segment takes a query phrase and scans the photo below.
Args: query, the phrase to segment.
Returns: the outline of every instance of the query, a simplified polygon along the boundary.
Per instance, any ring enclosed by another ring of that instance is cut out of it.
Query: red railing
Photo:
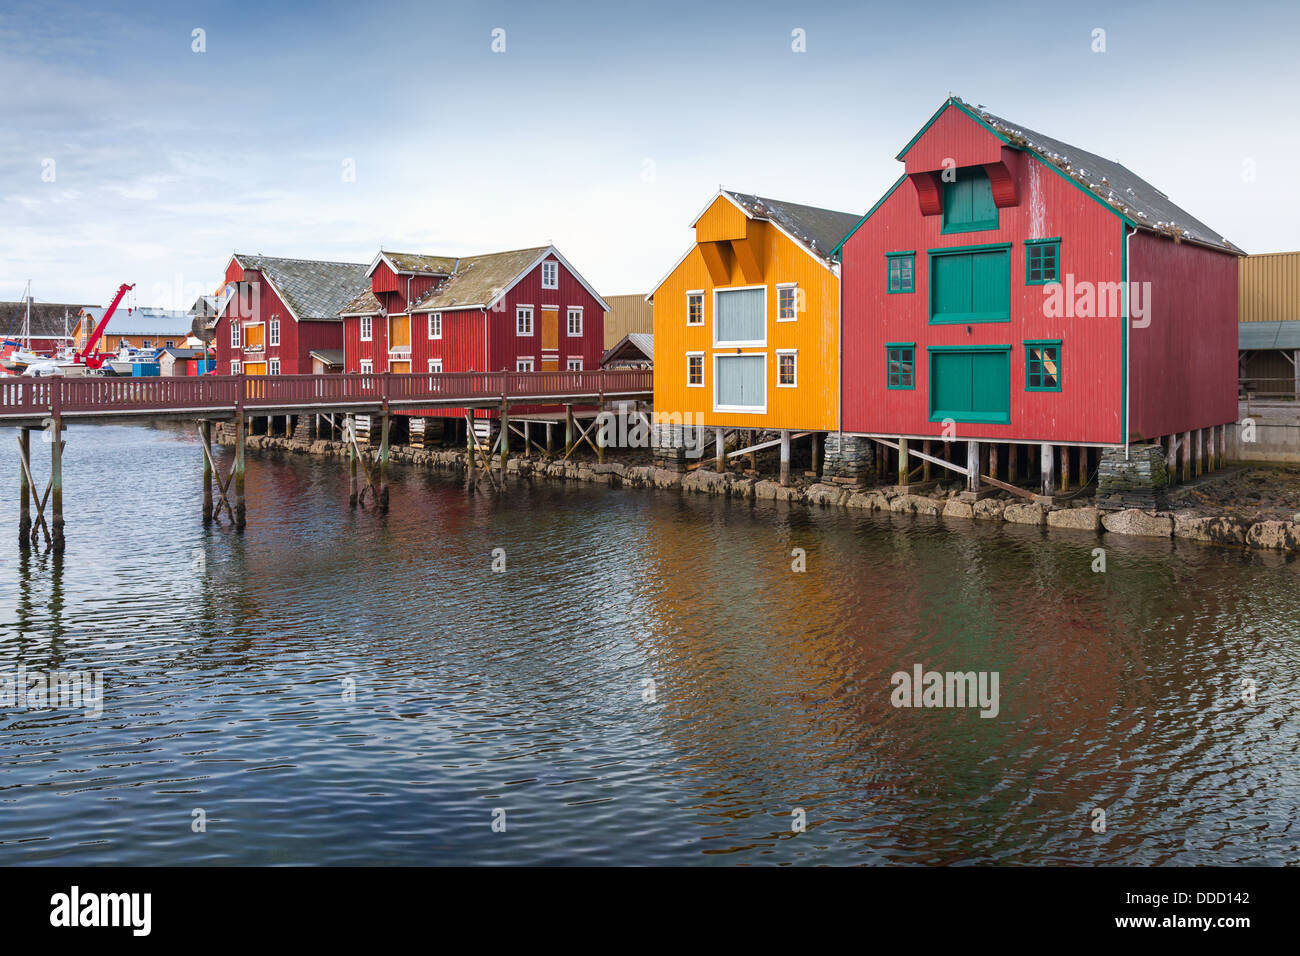
[[[561,401],[650,394],[653,390],[653,372],[644,368],[582,371],[403,373],[268,376],[114,377],[62,378],[0,377],[0,420],[57,414],[78,416],[199,410],[294,408],[339,408],[351,405],[430,406],[463,403],[481,405],[495,401],[531,399]]]

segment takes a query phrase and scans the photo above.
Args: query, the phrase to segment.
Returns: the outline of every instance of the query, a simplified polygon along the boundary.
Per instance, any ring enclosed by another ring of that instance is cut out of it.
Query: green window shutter
[[[930,353],[930,421],[949,419],[962,422],[1005,424],[1010,422],[1010,346],[999,346],[979,349],[932,349]]]
[[[999,225],[999,212],[992,196],[991,185],[986,172],[981,167],[968,167],[956,171],[956,181],[944,183],[942,233],[955,233],[997,229]]]
[[[974,247],[956,251],[943,249],[931,250],[931,323],[1005,322],[1010,320],[1010,248],[1004,244],[994,247]]]
[[[729,356],[719,356],[716,360],[717,395],[716,404],[720,406],[762,409],[765,405],[766,391],[766,357],[761,355],[733,355]]]
[[[761,343],[765,341],[766,325],[765,305],[766,299],[765,289],[719,290],[716,299],[716,340],[719,344],[744,342]]]

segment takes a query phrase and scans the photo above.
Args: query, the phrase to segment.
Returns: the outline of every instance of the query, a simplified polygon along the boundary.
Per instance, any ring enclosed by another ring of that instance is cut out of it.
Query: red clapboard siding
[[[1130,330],[1130,433],[1148,439],[1237,420],[1238,260],[1233,255],[1140,232],[1130,242],[1130,275],[1136,283],[1150,282],[1149,325]],[[1137,294],[1147,297],[1145,288]]]

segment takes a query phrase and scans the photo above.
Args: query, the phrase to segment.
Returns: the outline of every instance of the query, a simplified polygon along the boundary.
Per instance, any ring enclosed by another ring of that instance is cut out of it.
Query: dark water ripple
[[[69,547],[62,560],[16,548],[16,442],[0,439],[0,674],[17,667],[103,670],[105,713],[0,707],[0,863],[988,863],[1283,864],[1297,861],[1300,588],[1296,562],[1175,542],[1107,539],[1107,573],[1091,572],[1094,536],[735,503],[644,491],[522,484],[504,501],[469,494],[451,478],[399,472],[388,517],[346,509],[346,475],[338,462],[254,457],[249,466],[250,527],[242,537],[198,522],[199,449],[188,431],[85,426],[70,430],[66,483]],[[1002,712],[993,720],[969,710],[892,708],[889,675],[917,663],[929,669],[999,671]],[[790,572],[794,547],[807,550],[807,573]],[[1257,703],[1241,701],[1241,679],[1257,681]],[[1106,833],[1089,829],[1094,806],[1107,811]],[[793,809],[807,811],[808,832],[791,832]],[[506,549],[507,573],[490,571],[496,547]],[[492,832],[493,809],[506,810],[507,831]],[[190,830],[196,808],[207,813],[206,833]]]

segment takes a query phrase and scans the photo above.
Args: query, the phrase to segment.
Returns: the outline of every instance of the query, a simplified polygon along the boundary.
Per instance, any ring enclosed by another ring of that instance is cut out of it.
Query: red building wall
[[[598,369],[603,350],[603,307],[561,263],[558,272],[558,289],[541,289],[541,267],[540,263],[506,294],[503,308],[489,312],[489,348],[488,357],[491,370],[514,370],[519,357],[534,357],[534,369],[541,370],[541,313],[543,306],[558,306],[559,316],[558,364],[563,371],[570,357],[582,357],[584,369]],[[517,305],[532,305],[534,309],[533,336],[521,337],[516,334],[516,309]],[[577,338],[568,336],[567,311],[570,306],[583,308],[583,334]]]
[[[928,346],[1010,345],[1010,424],[957,423],[956,439],[1115,443],[1122,441],[1122,320],[1118,314],[1107,317],[1053,317],[1045,313],[1045,285],[1026,285],[1026,239],[1060,237],[1061,273],[1080,281],[1118,283],[1121,275],[1121,219],[1077,185],[1033,158],[1006,156],[1016,188],[1017,205],[1000,207],[998,229],[941,235],[942,215],[922,216],[916,186],[905,178],[846,243],[842,251],[843,391],[843,430],[855,433],[942,437],[943,423],[930,422]],[[931,265],[927,249],[1010,242],[1010,322],[929,325]],[[918,172],[949,157],[960,167],[983,164],[1005,156],[1000,141],[955,109],[949,109],[917,140]],[[1025,391],[1025,340],[1062,339],[1062,391],[1058,392]],[[886,381],[886,343],[916,342],[916,388],[890,391]],[[914,293],[887,294],[887,252],[915,250]]]
[[[1150,311],[1140,322],[1150,324],[1130,329],[1130,434],[1136,439],[1152,439],[1169,434],[1232,422],[1237,420],[1238,268],[1237,256],[1139,231],[1130,242],[1130,276],[1138,283],[1150,282]]]
[[[343,345],[343,331],[340,323],[321,321],[297,322],[264,275],[258,286],[258,295],[246,301],[238,295],[228,306],[216,325],[217,374],[230,374],[232,359],[246,363],[267,361],[269,371],[271,359],[279,358],[281,365],[279,374],[309,374],[313,371],[309,352],[314,349],[341,349]],[[230,323],[236,319],[242,322],[263,321],[266,329],[266,350],[261,353],[245,353],[231,348]],[[227,283],[243,281],[243,271],[233,257],[226,270],[225,279]],[[280,345],[270,345],[270,321],[278,316],[280,322]]]

